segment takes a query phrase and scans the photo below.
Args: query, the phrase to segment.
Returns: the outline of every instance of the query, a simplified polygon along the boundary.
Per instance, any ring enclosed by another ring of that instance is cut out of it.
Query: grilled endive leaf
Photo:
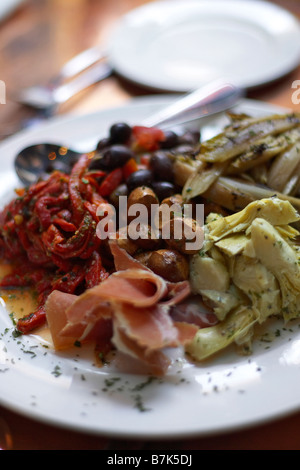
[[[267,136],[279,134],[300,125],[300,113],[291,113],[293,114],[267,116],[262,118],[246,120],[244,125],[238,126],[238,128],[227,129],[213,138],[205,142],[201,146],[198,158],[210,162],[223,162],[236,156],[246,151],[251,145]]]
[[[245,152],[233,160],[227,170],[225,174],[239,174],[247,171],[256,166],[266,162],[283,153],[292,145],[300,142],[300,126],[295,129],[293,129],[277,136],[272,135],[258,141],[252,145],[250,145],[246,152]]]
[[[274,158],[282,152],[287,151],[289,146],[298,142],[300,131],[300,113],[293,113],[282,115],[274,115],[261,118],[244,119],[236,122],[231,126],[227,127],[223,132],[201,144],[199,152],[195,158],[201,163],[188,177],[184,185],[182,193],[184,199],[189,200],[205,193],[222,175],[227,174],[245,173],[248,169],[264,163]]]

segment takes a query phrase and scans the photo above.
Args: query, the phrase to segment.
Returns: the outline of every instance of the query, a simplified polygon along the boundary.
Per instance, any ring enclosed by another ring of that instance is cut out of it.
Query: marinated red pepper
[[[0,215],[0,241],[1,257],[15,263],[15,269],[0,282],[1,288],[13,288],[26,287],[35,289],[38,296],[38,309],[17,322],[17,328],[20,332],[26,334],[45,323],[46,319],[44,306],[48,295],[54,290],[58,290],[69,293],[76,293],[96,285],[108,276],[108,272],[101,258],[101,243],[96,234],[97,217],[96,213],[98,204],[104,200],[100,192],[101,181],[107,174],[101,171],[89,171],[89,157],[85,155],[73,166],[70,176],[55,170],[46,181],[42,181],[29,187],[16,191],[17,197],[4,208]],[[106,188],[123,178],[122,169],[118,169],[105,183]]]
[[[99,191],[101,195],[101,196],[106,197],[108,196],[122,183],[123,179],[123,173],[121,168],[117,168],[108,174],[100,186]]]

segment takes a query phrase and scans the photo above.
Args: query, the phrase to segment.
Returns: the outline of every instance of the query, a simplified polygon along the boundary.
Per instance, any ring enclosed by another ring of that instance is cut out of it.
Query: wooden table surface
[[[115,21],[123,14],[148,1],[142,0],[28,0],[8,18],[0,24],[0,79],[6,83],[6,104],[0,104],[0,139],[15,134],[29,119],[36,117],[34,113],[16,103],[14,97],[17,91],[26,86],[44,83],[58,72],[61,66],[71,57],[90,46],[104,43],[109,32]],[[142,442],[130,440],[126,442],[96,436],[92,436],[61,429],[37,422],[0,407],[0,429],[3,419],[9,428],[9,438],[7,446],[17,450],[92,450],[117,449],[137,450],[141,449],[166,451],[171,450],[256,450],[286,450],[291,449],[300,450],[300,413],[241,431],[203,438]],[[69,113],[81,114],[125,103],[130,98],[149,94],[149,90],[130,84],[116,76],[113,76],[81,93],[58,110],[58,114]],[[300,66],[299,68],[277,82],[254,91],[249,92],[248,97],[300,110],[300,105],[292,103],[292,82],[300,78]],[[278,0],[273,2],[285,7],[300,18],[300,0]]]

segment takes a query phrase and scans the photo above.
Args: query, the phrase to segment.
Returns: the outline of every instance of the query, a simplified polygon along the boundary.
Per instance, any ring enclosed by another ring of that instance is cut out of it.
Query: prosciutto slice
[[[151,307],[147,307],[142,310],[129,304],[117,304],[115,310],[116,321],[115,322],[116,326],[124,332],[140,346],[147,349],[147,351],[160,349],[169,346],[178,346],[178,331],[171,318],[165,308],[159,304],[155,305]]]
[[[119,246],[116,240],[110,240],[110,249],[112,254],[114,258],[114,262],[116,271],[131,269],[140,269],[149,272],[154,273],[139,261],[133,258],[132,256]],[[166,305],[173,305],[177,304],[186,298],[191,294],[191,290],[189,281],[184,281],[175,283],[164,281],[167,289],[167,299],[164,301]]]
[[[82,333],[84,328],[79,322],[71,333],[66,337],[61,336],[61,332],[67,323],[66,311],[74,302],[78,296],[55,290],[49,295],[45,305],[48,326],[50,330],[54,346],[57,350],[71,347]]]
[[[165,374],[169,367],[171,362],[167,355],[161,350],[154,350],[148,351],[140,346],[133,340],[127,336],[125,332],[120,329],[115,328],[113,339],[114,343],[119,351],[124,353],[124,354],[140,361],[147,367],[147,371],[157,376],[160,376]]]
[[[72,347],[76,341],[81,341],[86,342],[93,341],[109,343],[112,336],[111,307],[108,309],[108,305],[101,305],[102,315],[100,315],[92,322],[81,321],[73,323],[69,322],[66,313],[69,308],[78,300],[78,296],[55,290],[49,295],[45,305],[46,309],[48,327],[49,327],[55,349],[60,350]]]
[[[113,303],[128,303],[136,307],[148,307],[154,305],[167,294],[167,286],[164,280],[151,272],[138,269],[129,269],[114,273],[102,283],[80,295],[67,311],[68,320],[73,323],[80,321],[90,322],[95,321],[98,317],[107,314],[111,316],[110,307],[106,313],[104,306],[108,304],[109,306]]]
[[[145,267],[113,242],[110,247],[114,258],[116,271],[96,287],[91,288],[81,295],[66,299],[61,302],[60,310],[63,310],[59,327],[51,328],[53,316],[58,301],[58,297],[62,300],[63,293],[58,294],[54,291],[48,298],[46,305],[46,310],[51,332],[55,337],[54,346],[62,347],[65,341],[67,345],[76,338],[80,341],[86,341],[91,338],[96,340],[99,333],[102,345],[104,339],[119,350],[144,362],[152,372],[157,375],[164,374],[169,365],[169,360],[163,352],[164,348],[181,346],[192,340],[198,329],[196,325],[175,321],[170,314],[171,307],[185,298],[190,294],[189,283],[185,282],[176,284],[169,283]]]
[[[115,271],[122,271],[128,269],[142,269],[146,271],[151,271],[139,261],[134,258],[125,250],[121,248],[116,240],[113,239],[109,241],[109,245],[111,253],[114,259]]]

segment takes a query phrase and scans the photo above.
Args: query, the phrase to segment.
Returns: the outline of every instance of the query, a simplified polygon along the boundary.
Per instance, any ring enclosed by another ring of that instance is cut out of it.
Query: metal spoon
[[[140,124],[151,127],[157,126],[164,128],[188,122],[222,112],[232,107],[243,95],[243,91],[239,88],[229,83],[218,81],[185,95],[173,103],[162,110],[146,119]],[[71,167],[78,159],[82,154],[61,145],[50,144],[46,143],[40,143],[23,149],[15,158],[15,169],[18,176],[24,185],[34,184],[38,179],[47,177],[50,172],[56,169],[69,173]]]
[[[34,85],[20,91],[16,97],[16,101],[43,112],[46,115],[50,115],[58,104],[63,103],[82,90],[106,78],[112,73],[112,69],[104,59],[107,57],[107,53],[99,46],[95,46],[81,52],[65,63],[57,75],[50,80],[46,85]],[[100,65],[96,64],[102,61]]]
[[[114,72],[107,62],[101,62],[94,65],[68,82],[51,87],[39,86],[35,86],[22,90],[17,98],[19,102],[43,112],[44,114],[49,116],[53,115],[58,105],[66,102],[78,93],[95,84],[109,77]]]

